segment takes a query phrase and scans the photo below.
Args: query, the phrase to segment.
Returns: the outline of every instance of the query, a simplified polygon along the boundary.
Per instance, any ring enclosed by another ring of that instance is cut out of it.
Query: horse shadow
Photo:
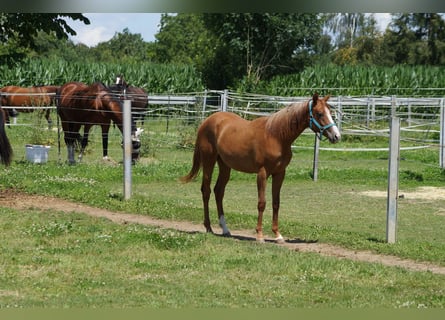
[[[256,238],[253,236],[239,235],[235,234],[231,234],[230,236],[219,234],[215,234],[216,236],[235,239],[241,241],[248,241],[257,242]],[[318,240],[310,240],[298,238],[293,238],[295,239],[285,239],[285,243],[292,244],[297,244],[306,243],[304,244],[318,243]],[[276,241],[275,240],[270,238],[266,238],[264,243],[276,243]]]

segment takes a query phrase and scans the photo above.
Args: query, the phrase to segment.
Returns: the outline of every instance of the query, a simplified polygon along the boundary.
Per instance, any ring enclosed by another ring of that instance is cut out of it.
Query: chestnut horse
[[[258,241],[264,242],[262,223],[263,214],[266,204],[265,196],[266,182],[269,176],[272,176],[272,205],[273,209],[272,230],[275,235],[275,241],[279,243],[285,242],[278,229],[278,217],[280,201],[280,191],[285,175],[285,171],[292,157],[291,145],[306,128],[311,128],[321,139],[324,134],[332,144],[339,141],[341,137],[340,133],[331,116],[331,111],[328,102],[329,96],[320,99],[317,93],[307,102],[294,103],[269,116],[258,118],[252,121],[246,120],[233,113],[227,112],[218,112],[208,117],[199,127],[194,151],[192,168],[188,174],[180,179],[184,182],[189,182],[197,176],[201,167],[203,171],[201,188],[204,210],[204,225],[208,233],[212,231],[209,215],[209,200],[211,192],[210,184],[214,166],[218,163],[219,173],[214,190],[216,200],[219,222],[225,236],[230,236],[230,232],[226,225],[223,208],[223,199],[226,185],[229,180],[231,169],[247,173],[257,173],[258,207],[258,217],[256,231]]]
[[[147,109],[148,103],[148,95],[145,90],[139,87],[132,86],[127,84],[122,75],[118,75],[116,78],[115,84],[109,87],[113,94],[121,100],[125,100],[127,99],[131,101],[132,111],[135,121],[140,120],[142,124],[144,123],[145,113]]]
[[[99,82],[89,85],[79,82],[70,82],[63,85],[58,92],[58,98],[57,109],[61,120],[64,133],[64,139],[67,146],[69,163],[75,164],[74,151],[76,142],[80,141],[81,145],[79,160],[81,160],[85,149],[88,143],[89,131],[93,125],[100,125],[102,130],[102,135],[103,155],[104,159],[108,159],[108,132],[112,121],[116,124],[120,131],[123,132],[123,123],[122,102],[114,98],[110,91],[106,86]],[[132,123],[132,151],[133,161],[139,155],[140,141],[133,120]],[[81,138],[79,131],[82,126],[84,126],[84,134]]]
[[[47,107],[55,104],[55,96],[59,86],[45,85],[40,86],[25,87],[15,86],[6,86],[0,89],[1,97],[1,106],[20,107],[20,108],[11,109],[6,116],[6,122],[9,123],[9,116],[11,116],[17,112],[33,112],[35,108],[24,108],[27,107]],[[50,116],[51,109],[45,108],[41,113],[45,112],[45,117],[48,123],[49,129],[53,125]]]
[[[0,163],[6,166],[10,164],[12,157],[13,152],[12,149],[10,142],[6,134],[5,127],[6,112],[0,106]]]

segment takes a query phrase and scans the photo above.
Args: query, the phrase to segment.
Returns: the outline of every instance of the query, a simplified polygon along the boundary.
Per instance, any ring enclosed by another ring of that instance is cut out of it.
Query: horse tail
[[[192,168],[188,174],[180,178],[181,182],[186,183],[187,183],[195,179],[198,174],[200,170],[201,164],[201,155],[199,146],[198,141],[197,141],[195,145]]]
[[[10,142],[6,134],[5,127],[5,117],[4,112],[0,107],[0,163],[6,166],[9,166],[11,162],[13,152],[12,149]]]

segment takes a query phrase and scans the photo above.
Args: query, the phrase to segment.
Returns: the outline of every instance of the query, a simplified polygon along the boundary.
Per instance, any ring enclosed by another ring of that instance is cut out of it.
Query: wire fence
[[[402,150],[432,149],[437,151],[437,161],[431,164],[443,166],[442,156],[443,147],[443,122],[440,118],[444,108],[444,98],[434,97],[367,96],[363,97],[340,96],[332,96],[329,100],[336,122],[342,133],[343,139],[352,143],[340,144],[333,146],[321,146],[320,150],[328,152],[386,152],[387,148],[352,142],[362,137],[389,138],[389,125],[391,117],[399,117],[401,121],[401,132]],[[192,148],[197,127],[204,118],[217,111],[228,111],[236,113],[247,119],[253,119],[260,116],[265,116],[277,111],[290,103],[306,101],[312,97],[287,97],[252,94],[242,94],[226,90],[222,91],[208,91],[169,95],[149,95],[149,103],[146,111],[136,113],[145,117],[137,124],[144,129],[144,134],[152,149],[169,148],[173,147]],[[37,138],[36,132],[42,132],[48,129],[46,121],[36,121],[36,117],[22,116],[23,111],[51,109],[51,119],[56,119],[56,106],[11,106],[3,105],[2,108],[8,110],[15,109],[20,116],[11,118],[11,131],[15,125],[27,127]],[[115,127],[110,132],[110,152],[121,153],[120,139],[122,134]],[[99,129],[95,126],[90,134],[90,145],[100,145],[102,137]],[[300,149],[311,149],[311,145],[302,145],[296,142],[293,148]],[[62,130],[53,122],[53,131]],[[309,128],[302,135],[313,135]],[[59,135],[62,140],[63,145],[63,135]]]

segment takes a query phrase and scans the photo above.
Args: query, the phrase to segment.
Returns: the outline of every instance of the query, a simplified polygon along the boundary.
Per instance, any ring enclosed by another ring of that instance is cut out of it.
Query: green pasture
[[[32,208],[22,211],[0,206],[0,279],[0,307],[323,307],[338,307],[441,308],[445,306],[444,277],[427,272],[413,272],[406,269],[325,257],[315,253],[295,252],[269,243],[261,244],[200,233],[188,233],[132,224],[120,225],[80,213],[65,214],[57,211],[42,211]],[[117,129],[111,129],[110,156],[114,161],[102,161],[99,127],[93,130],[89,148],[82,162],[73,166],[66,164],[66,148],[62,139],[60,158],[58,153],[57,130],[16,125],[6,129],[15,153],[12,166],[0,169],[0,188],[62,198],[100,208],[170,220],[182,220],[202,224],[202,206],[199,180],[183,185],[177,180],[190,169],[196,123],[170,119],[167,131],[166,119],[147,119],[144,125],[142,157],[132,168],[132,198],[123,201],[123,176],[121,138]],[[318,182],[311,181],[314,134],[304,134],[295,143],[294,157],[288,169],[281,195],[280,228],[283,236],[291,241],[329,243],[356,250],[364,250],[445,266],[445,235],[443,231],[445,220],[445,199],[419,199],[406,196],[398,200],[397,244],[385,243],[386,217],[386,197],[370,197],[363,192],[387,190],[388,153],[382,152],[321,151]],[[438,165],[438,149],[433,147],[414,151],[401,151],[399,194],[409,193],[423,187],[444,187],[445,173]],[[255,176],[233,172],[225,196],[226,219],[230,230],[254,229],[256,224],[256,193]],[[51,144],[49,161],[44,164],[32,164],[25,160],[25,146],[33,140]],[[384,137],[346,137],[336,148],[368,147],[388,147],[388,139]],[[264,221],[266,234],[271,235],[271,200],[269,195]],[[212,223],[217,224],[215,204],[211,201]],[[320,146],[333,147],[323,140]]]

